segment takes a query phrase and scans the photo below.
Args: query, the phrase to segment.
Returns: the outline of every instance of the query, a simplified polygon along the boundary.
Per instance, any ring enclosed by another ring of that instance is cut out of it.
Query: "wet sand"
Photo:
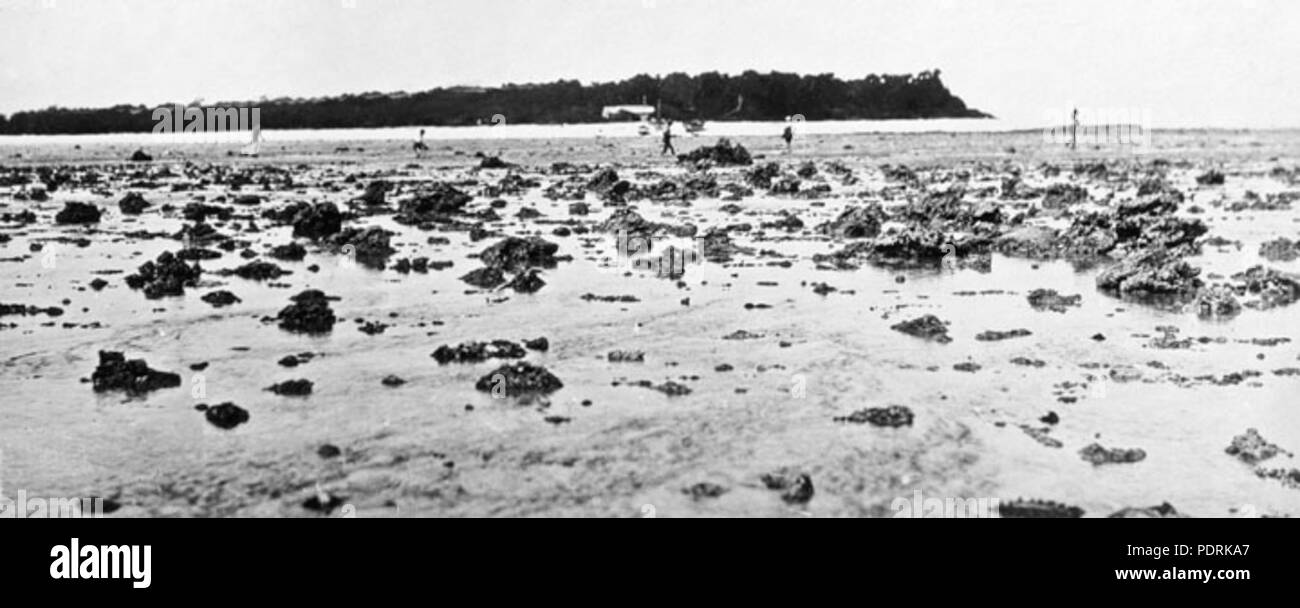
[[[1261,259],[1260,243],[1297,234],[1297,209],[1228,209],[1248,196],[1297,192],[1298,132],[1158,132],[1148,154],[1132,155],[1115,146],[1073,152],[1043,144],[1039,133],[808,136],[786,155],[777,137],[736,140],[791,175],[808,161],[818,170],[800,189],[825,184],[829,191],[810,196],[763,192],[742,196],[609,202],[590,190],[579,200],[544,196],[557,183],[585,184],[605,165],[636,186],[685,181],[692,170],[660,155],[653,139],[440,141],[420,160],[392,141],[270,145],[261,159],[228,158],[225,145],[184,145],[147,163],[124,163],[133,146],[0,145],[5,169],[55,166],[72,177],[44,201],[14,200],[22,186],[0,187],[0,213],[36,212],[36,223],[0,223],[1,302],[64,308],[63,316],[5,316],[0,384],[6,421],[0,428],[3,490],[50,496],[109,496],[122,506],[112,516],[891,516],[898,497],[1044,499],[1080,507],[1089,517],[1168,502],[1187,515],[1225,517],[1244,506],[1258,514],[1293,515],[1300,511],[1300,489],[1260,475],[1224,449],[1249,427],[1284,449],[1300,450],[1300,419],[1291,410],[1300,377],[1273,371],[1298,366],[1300,306],[1290,305],[1215,320],[1098,291],[1095,277],[1108,266],[992,255],[988,267],[828,269],[812,258],[844,249],[853,239],[823,235],[815,228],[864,203],[902,204],[926,191],[964,183],[968,204],[991,203],[1010,213],[1041,207],[1041,198],[1009,199],[998,194],[1004,179],[1016,172],[1030,189],[1068,182],[1088,189],[1088,206],[1106,210],[1138,195],[1131,174],[1162,158],[1164,179],[1186,197],[1177,213],[1240,245],[1204,245],[1188,260],[1207,274],[1231,275],[1258,264],[1294,273],[1298,262]],[[740,252],[726,262],[692,261],[679,279],[613,265],[616,241],[597,227],[628,205],[651,222],[723,229]],[[141,238],[139,231],[171,235],[188,224],[180,210],[199,196],[235,215],[211,225],[244,244],[202,263],[203,275],[183,296],[151,300],[124,282],[140,265],[182,245],[171,237]],[[293,228],[262,218],[262,212],[296,202],[330,202],[359,214],[343,225],[393,230],[388,270],[372,269],[306,237],[303,261],[270,260],[269,248],[293,240]],[[475,384],[511,359],[441,364],[430,356],[440,345],[539,338],[550,341],[547,351],[528,350],[523,360],[551,371],[564,387],[543,396],[497,398]],[[484,264],[474,256],[506,237],[535,235],[558,245],[559,263],[538,273],[546,284],[534,293],[477,289],[458,278]],[[465,229],[423,229],[393,221],[399,203],[433,182],[447,182],[474,197],[456,218],[493,234],[475,242]],[[91,390],[100,350],[121,352],[181,377],[183,385],[138,396]],[[306,288],[325,291],[339,320],[328,335],[295,335],[268,321]],[[912,424],[894,427],[836,421],[862,409],[892,405],[909,408]],[[244,249],[293,273],[267,282],[216,274],[247,263]],[[890,328],[927,313],[946,321],[951,342],[927,341]],[[1078,454],[1089,444],[1145,451],[1139,462],[1093,465]],[[250,420],[231,429],[217,428],[194,406],[227,403],[247,409]],[[93,202],[105,215],[89,228],[54,224],[68,201]],[[777,471],[806,475],[816,492],[790,501],[763,479]],[[1062,313],[1032,308],[1026,296],[1040,287],[1083,297]],[[397,186],[377,210],[349,203],[377,178]],[[1210,338],[1179,349],[1152,348],[1159,327],[1177,327],[1177,337]],[[394,271],[393,261],[424,256],[453,266],[424,273]],[[512,173],[540,185],[500,196],[484,191]],[[313,382],[310,396],[280,396],[264,389],[294,378]],[[152,204],[139,216],[124,215],[117,202],[132,190]],[[717,183],[744,185],[747,167],[714,167]],[[919,180],[903,184],[880,169],[883,164],[908,166]],[[520,165],[513,169],[479,169],[478,151]],[[220,289],[242,301],[217,309],[199,298]],[[1261,372],[1234,384],[1192,380],[1248,370]],[[979,333],[1016,329],[1030,335],[995,341],[976,340]],[[1105,175],[1075,174],[1075,163],[1107,161]],[[679,153],[714,142],[708,135],[677,140]],[[288,354],[319,354],[295,369],[276,364]],[[610,351],[643,351],[644,361],[610,361]],[[762,228],[794,213],[802,229]],[[1261,465],[1292,470],[1296,462],[1284,453]],[[1222,186],[1197,183],[1210,168],[1226,175]],[[383,333],[366,334],[358,321],[387,323]],[[632,296],[635,301],[584,300],[585,295]],[[243,193],[262,197],[256,206],[233,203]],[[637,385],[689,387],[687,395]],[[589,215],[572,215],[569,206],[582,199]],[[572,173],[556,172],[552,162],[579,165]],[[1061,220],[1040,214],[1030,224]]]

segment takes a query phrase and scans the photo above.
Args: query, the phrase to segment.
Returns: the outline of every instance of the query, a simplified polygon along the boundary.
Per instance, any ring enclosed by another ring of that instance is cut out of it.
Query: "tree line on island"
[[[710,72],[693,76],[678,72],[661,77],[642,74],[619,82],[583,84],[573,79],[541,84],[510,84],[498,87],[449,87],[414,93],[369,93],[305,99],[287,98],[180,105],[225,108],[259,108],[261,129],[365,128],[411,126],[460,126],[492,123],[497,114],[509,123],[551,124],[600,122],[604,106],[636,104],[655,105],[661,118],[677,120],[772,121],[799,115],[806,120],[980,118],[992,117],[968,106],[941,82],[939,69],[913,74],[870,76],[855,80],[841,80],[832,74],[800,75],[792,73],[747,71],[736,76]],[[0,134],[81,134],[155,131],[155,111],[175,104],[157,106],[125,105],[94,109],[51,108],[0,115]]]

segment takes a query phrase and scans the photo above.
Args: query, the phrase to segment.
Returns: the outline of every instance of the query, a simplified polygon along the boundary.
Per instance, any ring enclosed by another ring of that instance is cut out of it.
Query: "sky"
[[[640,73],[773,70],[857,78],[873,73],[911,73],[938,68],[947,87],[971,106],[1010,120],[1033,121],[1066,107],[1148,111],[1155,126],[1300,127],[1300,0],[225,0],[0,0],[0,114],[55,105],[73,107],[320,96],[371,91],[420,91],[440,86],[515,83],[576,79],[584,82],[618,80]]]

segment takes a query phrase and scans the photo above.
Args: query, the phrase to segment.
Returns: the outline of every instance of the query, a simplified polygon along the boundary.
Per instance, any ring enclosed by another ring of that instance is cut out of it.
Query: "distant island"
[[[583,84],[573,79],[541,84],[510,84],[499,87],[449,87],[414,93],[368,93],[309,99],[284,98],[200,104],[204,108],[259,108],[262,129],[366,128],[412,126],[465,126],[498,122],[544,124],[599,122],[603,120],[637,120],[646,110],[610,114],[608,107],[651,106],[658,117],[682,121],[774,121],[800,115],[806,120],[992,118],[989,114],[970,108],[941,82],[939,69],[912,75],[870,75],[858,80],[840,80],[832,74],[800,75],[791,73],[746,71],[736,77],[712,72],[691,76],[680,72],[661,77],[640,75],[618,82]],[[173,107],[173,103],[156,106],[124,105],[95,109],[52,108],[0,115],[0,134],[82,134],[154,131],[154,109]]]

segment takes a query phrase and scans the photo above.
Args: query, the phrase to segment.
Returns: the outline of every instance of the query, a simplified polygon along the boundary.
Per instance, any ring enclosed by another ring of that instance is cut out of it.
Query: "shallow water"
[[[180,229],[183,221],[156,210],[160,203],[185,204],[196,193],[147,191],[152,207],[139,221],[123,220],[116,206],[122,187],[103,199],[83,190],[57,191],[47,203],[6,202],[5,212],[31,206],[42,218],[0,248],[0,268],[5,301],[49,305],[71,299],[61,319],[6,317],[0,384],[6,423],[0,427],[4,490],[26,489],[30,495],[119,496],[123,515],[310,515],[299,504],[321,487],[355,506],[358,515],[889,516],[896,497],[1044,498],[1081,506],[1091,516],[1167,501],[1191,516],[1227,516],[1242,504],[1272,515],[1300,511],[1300,491],[1262,478],[1223,451],[1233,437],[1251,427],[1282,448],[1300,449],[1300,418],[1291,411],[1300,376],[1274,376],[1272,369],[1298,366],[1300,306],[1254,311],[1225,322],[1118,300],[1095,290],[1096,269],[995,256],[990,270],[817,270],[810,256],[842,248],[810,229],[880,191],[882,161],[945,169],[1014,162],[1030,170],[1040,162],[1073,163],[1067,153],[1035,147],[1038,135],[832,135],[804,142],[788,157],[768,138],[740,141],[784,163],[838,159],[864,180],[855,186],[834,185],[823,206],[761,194],[738,202],[744,212],[729,216],[720,200],[695,200],[688,206],[637,203],[646,219],[708,227],[750,222],[756,230],[732,236],[738,245],[780,254],[688,265],[681,286],[647,272],[608,268],[616,249],[609,235],[553,236],[548,225],[514,219],[518,208],[533,206],[549,219],[568,219],[567,201],[547,201],[538,189],[508,200],[496,229],[508,236],[539,233],[575,259],[542,274],[547,284],[538,294],[476,293],[456,278],[480,264],[466,257],[497,241],[398,226],[387,217],[358,220],[398,231],[396,256],[455,261],[452,268],[423,275],[370,270],[315,250],[276,286],[209,274],[245,263],[236,253],[204,263],[204,284],[183,297],[149,301],[111,274],[102,293],[84,287],[100,270],[130,272],[177,241],[123,239],[123,231]],[[1297,137],[1291,132],[1186,132],[1158,141],[1161,158],[1194,162],[1170,174],[1216,235],[1244,242],[1241,251],[1208,247],[1193,263],[1226,275],[1259,263],[1259,242],[1296,233],[1297,210],[1231,213],[1213,203],[1295,188],[1266,175],[1273,165],[1296,166]],[[505,171],[473,171],[472,151],[504,149],[507,160],[541,166],[557,160],[618,162],[621,176],[645,169],[671,175],[682,170],[655,156],[654,142],[543,141],[453,141],[409,170],[409,178],[495,182]],[[353,195],[323,187],[346,173],[400,168],[413,161],[398,145],[371,142],[362,153],[315,141],[254,161],[224,158],[219,146],[188,146],[179,157],[233,163],[306,164],[293,172],[299,188],[266,192],[265,208],[294,200],[345,200]],[[543,403],[496,400],[473,385],[502,362],[440,365],[428,355],[441,344],[548,336],[551,350],[526,357],[558,375],[566,386]],[[117,350],[183,376],[186,386],[135,399],[93,393],[87,383],[99,350]],[[307,287],[342,297],[332,306],[343,321],[326,337],[301,337],[262,322]],[[109,210],[85,249],[66,245],[32,254],[28,246],[71,233],[50,220],[65,200],[93,200]],[[115,143],[82,147],[51,141],[0,149],[24,162],[99,162],[121,154]],[[809,471],[817,494],[805,507],[787,506],[758,477],[780,466]],[[915,411],[915,425],[892,430],[832,421],[864,407],[903,404]],[[951,344],[934,344],[893,331],[891,325],[929,312],[950,323]],[[252,421],[229,432],[208,425],[193,405],[227,401],[249,409]],[[1181,351],[1148,348],[1160,325],[1227,340]],[[1139,463],[1092,466],[1077,451],[1092,442],[1147,451]],[[1032,310],[1025,296],[1036,287],[1083,295],[1082,306],[1061,313]],[[1248,371],[1265,373],[1240,384],[1180,386],[1169,377]],[[1049,433],[1065,447],[1045,448],[1019,429],[1050,410],[1062,419]],[[310,398],[277,397],[263,388],[294,377],[316,382]],[[784,210],[794,210],[808,228],[793,235],[757,228]],[[614,381],[679,381],[693,391],[673,397]],[[290,240],[290,229],[260,222],[254,251]],[[219,285],[244,302],[216,310],[198,298]],[[1228,185],[1199,188],[1193,178],[1208,166],[1223,166]],[[704,480],[728,489],[716,499],[693,499],[681,490]],[[276,359],[306,350],[324,355],[294,370],[278,367]],[[975,333],[1026,328],[1030,337],[981,343]],[[610,363],[606,352],[645,350],[644,363]],[[1140,381],[1097,380],[1117,366],[1140,370]],[[373,337],[354,328],[357,317],[393,325]],[[634,303],[585,302],[586,294],[637,296]],[[341,447],[345,457],[322,461],[314,452],[324,442]],[[1271,348],[1235,342],[1275,336],[1294,340]],[[1026,173],[1029,186],[1070,180],[1068,170],[1053,180]],[[589,194],[594,224],[611,213]],[[737,329],[762,335],[754,340],[722,340]],[[1042,369],[1014,365],[1013,357],[1042,359]],[[379,384],[390,373],[409,381],[396,389]],[[823,297],[810,288],[817,281],[840,289]],[[952,369],[967,360],[983,366],[973,374]],[[101,323],[103,328],[59,328],[64,323]],[[448,247],[425,244],[434,235],[452,239]],[[1285,455],[1267,464],[1296,467]],[[1063,381],[1089,385],[1061,392]]]
[[[496,123],[471,126],[419,126],[371,128],[263,130],[262,135],[268,145],[283,143],[330,143],[368,141],[392,141],[413,142],[423,129],[426,140],[437,142],[475,140],[539,139],[639,138],[639,122],[613,122],[545,125],[531,124],[511,124],[506,116]],[[803,135],[835,135],[868,133],[985,132],[1002,132],[1042,129],[1041,121],[1011,121],[1003,119],[918,119],[827,121],[808,121],[796,119],[789,122]],[[245,143],[251,140],[251,128],[241,130],[196,132],[80,134],[26,136],[0,135],[0,145],[144,145],[165,147],[176,145]],[[721,121],[707,123],[704,134],[713,137],[780,135],[787,122]],[[678,126],[675,133],[683,137],[691,137]]]

